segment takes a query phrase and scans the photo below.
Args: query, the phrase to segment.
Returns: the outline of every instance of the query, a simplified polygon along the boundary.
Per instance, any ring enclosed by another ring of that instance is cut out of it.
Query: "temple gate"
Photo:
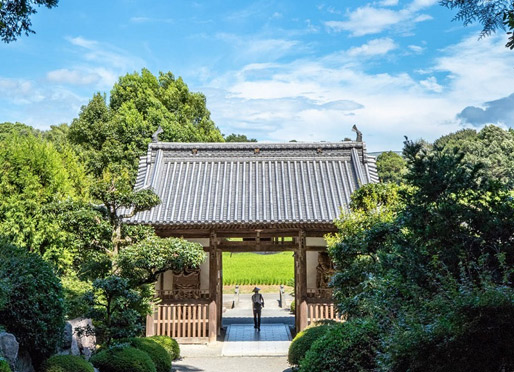
[[[254,143],[172,143],[154,142],[149,144],[147,155],[140,158],[136,189],[151,188],[159,195],[162,203],[148,211],[138,213],[129,222],[152,225],[160,237],[181,237],[202,244],[208,257],[199,269],[164,273],[156,284],[156,292],[161,301],[155,308],[154,314],[147,318],[147,336],[158,334],[169,335],[183,342],[213,342],[220,332],[222,311],[222,252],[267,252],[290,251],[295,255],[295,274],[296,330],[303,330],[310,322],[337,317],[328,284],[333,268],[326,252],[325,234],[337,231],[333,222],[349,205],[351,193],[364,184],[378,182],[374,157],[368,155],[362,139],[358,136],[357,141],[345,141],[334,143],[290,143],[276,144]]]

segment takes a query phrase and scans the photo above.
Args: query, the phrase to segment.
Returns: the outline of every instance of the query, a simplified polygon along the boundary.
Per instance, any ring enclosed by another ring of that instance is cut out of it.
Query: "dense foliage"
[[[348,314],[352,327],[359,327],[359,320],[376,319],[373,340],[378,337],[379,342],[375,343],[374,362],[378,370],[391,371],[483,371],[514,370],[514,365],[506,350],[512,347],[510,339],[497,334],[501,329],[508,333],[514,318],[514,290],[512,285],[514,257],[514,201],[512,187],[512,132],[490,126],[479,132],[463,131],[441,138],[432,145],[421,142],[405,141],[404,154],[408,167],[404,185],[398,186],[393,184],[369,185],[358,190],[352,197],[351,213],[345,213],[337,223],[340,233],[332,237],[329,249],[337,269],[333,281],[336,297],[341,311]],[[340,365],[347,366],[341,354]],[[314,357],[311,368],[318,363]],[[346,341],[351,348],[351,338]],[[324,348],[330,350],[328,343]]]
[[[315,341],[327,333],[328,330],[331,325],[327,324],[316,324],[309,327],[298,333],[292,341],[289,347],[288,354],[288,360],[289,364],[294,365],[298,365],[312,345]]]
[[[14,41],[23,34],[28,35],[35,32],[31,28],[32,24],[30,18],[31,15],[37,13],[36,6],[43,6],[50,8],[57,6],[59,0],[3,0],[0,4],[0,37],[4,43],[8,43]]]
[[[125,372],[129,371],[134,372],[156,372],[155,365],[150,357],[144,352],[132,347],[122,346],[117,346],[100,352],[92,356],[91,363],[102,372]]]
[[[94,372],[93,366],[81,357],[72,355],[55,355],[46,360],[43,364],[41,368],[41,372]]]
[[[55,352],[60,341],[64,322],[64,304],[61,284],[48,263],[43,260],[40,256],[9,244],[0,242],[0,282],[8,282],[7,300],[0,312],[0,323],[9,332],[14,334],[21,346],[26,350],[30,350],[33,361],[37,366]]]
[[[109,102],[100,94],[96,94],[87,105],[82,107],[79,117],[72,122],[69,133],[70,141],[81,148],[82,157],[92,173],[99,177],[106,167],[115,165],[129,170],[134,175],[140,156],[146,153],[148,144],[152,139],[152,135],[160,126],[163,130],[159,137],[160,141],[179,142],[223,142],[223,137],[210,118],[210,113],[206,107],[206,100],[204,94],[191,92],[181,78],[175,78],[171,72],[161,73],[157,77],[144,68],[140,73],[128,74],[120,78],[111,90]]]
[[[150,339],[156,342],[164,348],[168,353],[171,359],[171,360],[175,360],[179,358],[180,356],[180,347],[177,341],[174,339],[170,337],[166,336],[154,336],[150,337]]]
[[[69,258],[69,252],[64,244],[58,227],[53,218],[49,218],[48,209],[51,204],[80,198],[86,195],[89,185],[82,166],[78,162],[71,149],[67,148],[60,152],[50,143],[30,134],[23,136],[13,133],[0,141],[0,162],[2,169],[0,176],[0,235],[8,239],[16,245],[38,253],[59,267],[65,267]]]
[[[8,362],[0,356],[0,372],[12,372],[12,371],[10,367]]]

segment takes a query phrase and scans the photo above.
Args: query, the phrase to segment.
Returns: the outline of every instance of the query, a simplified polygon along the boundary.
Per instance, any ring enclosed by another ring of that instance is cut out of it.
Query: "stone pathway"
[[[223,356],[287,356],[289,346],[291,339],[289,328],[286,324],[261,324],[261,331],[257,332],[252,325],[242,324],[233,324],[228,327],[221,354]]]

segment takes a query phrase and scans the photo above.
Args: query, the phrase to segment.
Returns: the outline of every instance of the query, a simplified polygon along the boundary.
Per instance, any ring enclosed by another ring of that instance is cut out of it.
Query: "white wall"
[[[306,257],[307,279],[307,289],[316,289],[316,279],[317,273],[316,268],[318,264],[318,252],[314,251],[307,251],[306,253]]]
[[[306,240],[306,246],[311,247],[325,247],[328,245],[323,237],[307,237]]]

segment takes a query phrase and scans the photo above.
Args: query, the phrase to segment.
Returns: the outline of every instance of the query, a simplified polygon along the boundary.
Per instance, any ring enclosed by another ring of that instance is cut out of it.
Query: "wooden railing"
[[[170,336],[181,342],[187,342],[194,343],[208,341],[208,303],[183,303],[181,304],[170,304],[154,305],[154,314],[147,317],[146,336],[161,335]]]
[[[308,303],[307,306],[308,310],[307,323],[308,325],[315,322],[322,320],[328,320],[343,321],[343,318],[340,316],[334,303]]]

